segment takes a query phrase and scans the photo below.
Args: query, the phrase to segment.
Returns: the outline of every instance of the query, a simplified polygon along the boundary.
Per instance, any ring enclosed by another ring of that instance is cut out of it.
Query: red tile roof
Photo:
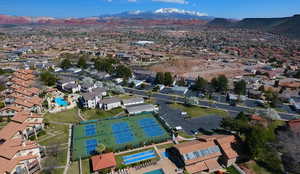
[[[104,154],[91,157],[92,163],[93,171],[97,171],[108,168],[112,168],[116,166],[116,163],[114,153],[110,152],[112,153],[108,153]]]
[[[291,131],[295,133],[300,133],[300,119],[296,119],[294,120],[288,121],[288,125]]]
[[[9,122],[7,125],[0,130],[0,139],[4,139],[7,140],[11,138],[17,134],[19,132],[17,131],[22,131],[26,129],[27,125],[27,123],[20,124],[18,123],[13,122]]]

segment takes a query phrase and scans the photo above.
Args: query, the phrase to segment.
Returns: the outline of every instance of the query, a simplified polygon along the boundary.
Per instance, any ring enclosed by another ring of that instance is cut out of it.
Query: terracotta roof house
[[[27,125],[27,129],[26,129],[28,137],[29,136],[33,134],[38,131],[42,130],[44,128],[43,117],[44,116],[35,113],[27,112],[23,111],[16,114],[11,120],[14,122],[21,124],[26,123]]]
[[[195,140],[175,145],[174,147],[167,150],[171,160],[180,168],[185,168],[190,174],[194,174],[204,172],[212,173],[222,168],[221,165],[229,166],[236,162],[237,154],[232,148],[232,145],[235,141],[235,137],[226,135],[214,135],[212,136],[202,136]]]
[[[287,123],[289,128],[293,133],[300,134],[300,119],[297,119],[293,120],[288,121],[288,123]]]
[[[112,169],[116,167],[116,163],[114,153],[110,152],[112,153],[107,153],[100,155],[98,155],[91,157],[92,165],[92,169],[94,172],[99,171],[106,169]]]
[[[39,145],[34,142],[30,141],[25,141],[20,138],[15,139],[9,140],[2,144],[0,144],[0,174],[27,173],[34,173],[40,170],[40,165],[41,153]]]
[[[17,113],[22,111],[23,109],[19,107],[11,105],[5,107],[1,109],[0,110],[0,116],[5,117],[11,117],[13,116]]]
[[[11,139],[18,138],[27,137],[27,133],[26,129],[28,125],[27,123],[20,124],[15,122],[9,122],[7,125],[0,130],[0,143]]]

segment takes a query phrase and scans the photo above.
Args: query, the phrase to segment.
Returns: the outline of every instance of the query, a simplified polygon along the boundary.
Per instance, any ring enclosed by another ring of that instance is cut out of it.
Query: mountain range
[[[290,17],[276,18],[246,18],[240,21],[227,19],[223,18],[216,18],[205,25],[212,27],[233,28],[257,29],[260,30],[272,32],[281,34],[289,36],[295,38],[300,38],[300,15],[295,15]]]
[[[153,11],[129,11],[115,14],[107,15],[102,15],[93,17],[83,18],[68,18],[38,17],[11,16],[7,15],[0,15],[0,24],[80,24],[90,24],[111,23],[115,24],[122,23],[126,23],[132,24],[132,22],[138,24],[146,24],[151,25],[160,24],[169,25],[173,24],[194,25],[192,24],[201,25],[205,25],[209,27],[228,28],[234,28],[257,29],[265,31],[277,33],[300,39],[300,15],[295,15],[291,17],[275,18],[247,18],[240,20],[229,19],[223,18],[216,18],[200,12],[196,11],[192,11],[184,10],[173,8],[163,8]],[[124,22],[119,22],[123,20]]]
[[[160,19],[194,19],[210,21],[211,20],[215,18],[207,15],[207,14],[196,11],[192,11],[184,10],[173,8],[162,8],[154,11],[139,11],[141,10],[134,11],[130,11],[116,14],[108,15],[103,15],[99,17],[105,18],[109,18],[134,19]]]

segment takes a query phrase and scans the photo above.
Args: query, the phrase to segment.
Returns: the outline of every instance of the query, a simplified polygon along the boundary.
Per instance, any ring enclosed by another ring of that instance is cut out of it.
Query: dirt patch
[[[200,76],[209,80],[219,75],[224,74],[228,77],[233,77],[242,75],[244,72],[244,68],[243,64],[231,62],[233,63],[227,63],[215,61],[205,60],[197,58],[193,59],[178,59],[167,62],[160,64],[154,65],[149,69],[156,72],[171,72],[175,75],[186,78],[190,78],[194,79]]]

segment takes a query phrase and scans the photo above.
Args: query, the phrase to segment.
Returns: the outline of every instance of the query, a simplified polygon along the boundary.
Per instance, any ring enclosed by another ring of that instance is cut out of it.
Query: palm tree
[[[98,144],[96,150],[96,151],[98,154],[102,154],[106,149],[106,146],[103,144]]]

